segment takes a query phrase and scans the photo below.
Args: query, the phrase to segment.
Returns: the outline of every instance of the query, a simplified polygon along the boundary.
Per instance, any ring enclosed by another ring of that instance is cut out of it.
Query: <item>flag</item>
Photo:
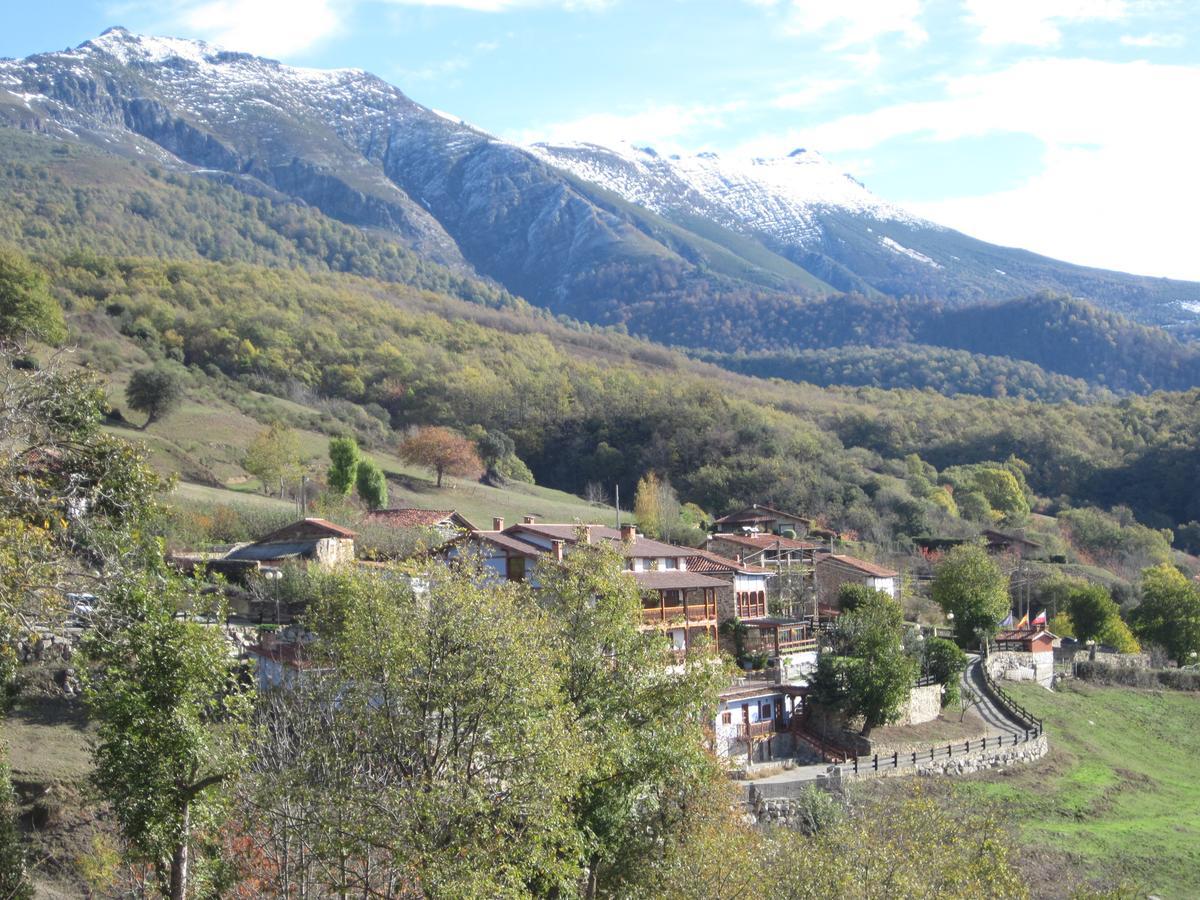
[[[1011,628],[1013,625],[1013,621],[1014,621],[1011,609],[1009,613],[998,625],[1002,628]]]
[[[1042,610],[1033,620],[1032,625],[1046,625],[1048,620],[1047,619],[1046,611]]]
[[[1016,629],[1018,630],[1028,628],[1029,624],[1029,617],[1027,612],[1017,624]]]

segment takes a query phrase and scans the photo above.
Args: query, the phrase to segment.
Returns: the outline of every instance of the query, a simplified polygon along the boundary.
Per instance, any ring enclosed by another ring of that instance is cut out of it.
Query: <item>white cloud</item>
[[[496,13],[523,7],[542,6],[559,6],[569,11],[589,9],[593,10],[604,9],[613,4],[617,0],[383,0],[394,5],[456,8],[470,11]]]
[[[303,51],[341,32],[345,4],[339,0],[207,0],[186,6],[176,14],[176,22],[226,48],[272,56],[285,56]]]
[[[1150,33],[1141,35],[1123,35],[1120,39],[1121,45],[1142,48],[1176,48],[1181,47],[1187,42],[1183,34],[1177,34]]]
[[[1200,279],[1200,257],[1194,251],[1194,218],[1200,207],[1200,181],[1192,158],[1200,136],[1200,122],[1186,114],[1200,94],[1200,67],[1157,65],[1146,62],[1115,63],[1078,59],[1029,60],[992,73],[947,81],[943,99],[890,106],[866,114],[849,116],[781,137],[770,149],[749,144],[742,152],[778,152],[787,146],[806,145],[831,153],[859,153],[873,150],[892,138],[917,136],[942,141],[1009,133],[1033,135],[1045,144],[1044,170],[1015,189],[995,193],[907,205],[926,216],[991,241],[1020,246],[1081,263],[1150,274]]]
[[[299,54],[332,37],[342,34],[350,14],[364,0],[165,0],[158,2],[137,0],[125,9],[138,10],[161,17],[153,29],[160,32],[181,31],[202,37],[228,49],[282,57]],[[498,13],[524,7],[556,6],[569,11],[604,9],[616,0],[380,0],[391,5],[453,8],[484,13]]]
[[[841,49],[870,45],[884,36],[898,34],[910,45],[919,45],[928,39],[928,34],[918,21],[923,11],[922,0],[806,0],[792,0],[787,6],[787,30],[794,34],[818,34],[830,39],[830,49]]]
[[[1117,21],[1125,18],[1130,12],[1128,0],[965,0],[964,5],[969,22],[980,30],[979,38],[983,43],[997,45],[1014,44],[1044,47],[1058,46],[1062,38],[1060,25],[1090,21]]]

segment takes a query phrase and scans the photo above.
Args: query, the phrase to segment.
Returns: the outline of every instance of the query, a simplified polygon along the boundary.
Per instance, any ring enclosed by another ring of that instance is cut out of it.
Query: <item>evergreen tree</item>
[[[388,493],[386,478],[381,468],[371,459],[364,457],[358,461],[356,476],[356,488],[358,495],[370,510],[378,509],[387,505]]]
[[[358,444],[352,435],[330,438],[328,452],[331,464],[328,470],[327,479],[329,491],[342,496],[348,495],[356,483],[360,458]]]

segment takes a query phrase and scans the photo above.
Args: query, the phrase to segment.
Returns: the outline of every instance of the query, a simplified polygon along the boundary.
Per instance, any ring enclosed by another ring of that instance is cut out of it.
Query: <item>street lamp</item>
[[[280,569],[272,568],[263,570],[263,576],[273,584],[273,588],[275,612],[274,620],[277,626],[281,625],[280,616],[280,606],[279,583],[284,573]]]

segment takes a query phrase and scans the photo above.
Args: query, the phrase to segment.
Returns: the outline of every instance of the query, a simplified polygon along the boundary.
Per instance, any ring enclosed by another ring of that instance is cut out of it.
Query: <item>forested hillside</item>
[[[1125,503],[1159,528],[1200,518],[1200,498],[1188,465],[1196,452],[1197,393],[1114,402],[1031,366],[910,347],[899,348],[899,381],[950,392],[967,389],[998,396],[946,398],[928,390],[822,389],[742,377],[620,333],[552,318],[488,283],[429,262],[393,242],[279,198],[253,198],[202,177],[186,177],[35,136],[1,132],[9,153],[0,171],[0,236],[47,271],[85,365],[124,381],[134,344],[137,358],[185,365],[196,383],[236,384],[321,408],[308,426],[353,429],[368,443],[388,443],[396,430],[421,423],[507,432],[539,482],[580,493],[592,482],[631,491],[641,475],[654,468],[670,478],[683,497],[717,513],[743,502],[772,502],[808,510],[844,527],[885,535],[954,529],[938,500],[908,482],[903,457],[915,453],[943,467],[1015,456],[1028,462],[1030,491],[1069,502]],[[805,334],[867,345],[922,337],[914,304],[846,297],[809,307]],[[1016,305],[1032,325],[1048,307],[1079,314],[1081,349],[1062,362],[1082,369],[1105,349],[1129,357],[1128,340],[1166,373],[1182,345],[1148,330],[1056,300],[1039,298]],[[1000,395],[1091,400],[1089,406],[1030,402]],[[829,365],[855,367],[853,350]],[[936,362],[935,375],[916,377],[928,359]],[[779,324],[760,317],[748,334]]]

